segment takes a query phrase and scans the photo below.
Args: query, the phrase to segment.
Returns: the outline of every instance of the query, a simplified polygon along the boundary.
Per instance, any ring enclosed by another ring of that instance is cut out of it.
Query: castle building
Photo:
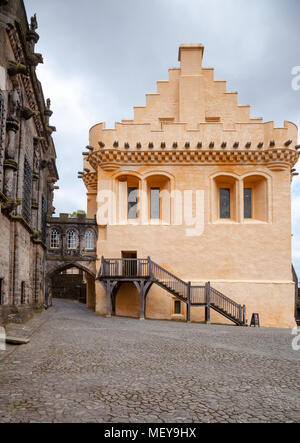
[[[36,16],[32,17],[29,25],[23,0],[0,0],[0,183],[0,323],[25,320],[36,310],[40,309],[45,304],[46,224],[47,216],[53,215],[53,194],[58,178],[55,149],[51,135],[55,129],[49,122],[52,113],[49,99],[45,102],[42,87],[37,78],[36,66],[43,61],[42,55],[35,52],[35,46],[39,39]]]
[[[115,123],[115,129],[106,129],[104,122],[91,127],[88,151],[84,153],[84,171],[79,174],[87,188],[88,218],[97,214],[98,233],[97,254],[96,313],[109,316],[113,314],[141,318],[201,321],[224,323],[249,324],[252,313],[258,313],[261,326],[284,327],[295,327],[295,283],[292,272],[291,253],[291,182],[298,157],[297,126],[285,120],[283,127],[275,128],[273,122],[251,117],[249,105],[239,105],[237,92],[226,91],[226,81],[214,80],[214,69],[202,67],[204,48],[202,44],[184,44],[179,47],[179,67],[169,69],[169,80],[157,82],[157,93],[146,94],[146,106],[134,106],[134,118]]]

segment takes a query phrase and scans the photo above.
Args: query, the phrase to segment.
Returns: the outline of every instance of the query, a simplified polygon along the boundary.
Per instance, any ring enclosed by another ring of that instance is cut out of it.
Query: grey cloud
[[[145,93],[156,91],[156,80],[168,79],[168,67],[177,66],[177,51],[180,43],[203,43],[205,47],[204,65],[215,67],[215,78],[228,81],[228,90],[238,90],[240,104],[250,104],[252,116],[264,117],[265,121],[272,120],[281,125],[284,119],[300,124],[300,91],[294,91],[291,86],[291,68],[300,64],[299,44],[300,38],[300,0],[166,0],[74,0],[25,0],[28,16],[37,11],[40,39],[37,49],[44,54],[45,63],[54,61],[57,78],[68,80],[75,76],[81,78],[85,86],[86,100],[81,100],[90,119],[89,127],[99,121],[107,121],[108,127],[122,118],[132,118],[132,106],[145,104]],[[87,142],[88,128],[82,127],[82,132],[75,137],[65,133],[58,133],[55,137],[62,191],[56,201],[57,211],[76,209],[70,199],[63,200],[63,190],[68,196],[73,192],[84,196],[84,186],[77,181],[77,170],[81,168],[81,151]],[[59,132],[61,126],[54,113],[53,120]],[[300,193],[298,184],[293,191],[296,196]],[[57,96],[53,102],[53,110],[57,107]]]

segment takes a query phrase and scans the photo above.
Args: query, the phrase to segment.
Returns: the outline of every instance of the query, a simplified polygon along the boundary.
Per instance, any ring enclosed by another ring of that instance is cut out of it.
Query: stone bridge
[[[64,298],[77,298],[86,301],[87,307],[95,307],[95,301],[96,254],[97,228],[96,219],[89,219],[83,214],[77,214],[76,218],[70,217],[69,214],[62,213],[57,217],[52,217],[47,220],[47,239],[46,239],[48,250],[46,268],[46,285],[47,289],[46,298],[47,304],[51,305],[53,296]],[[75,267],[77,269],[76,274],[72,273]]]

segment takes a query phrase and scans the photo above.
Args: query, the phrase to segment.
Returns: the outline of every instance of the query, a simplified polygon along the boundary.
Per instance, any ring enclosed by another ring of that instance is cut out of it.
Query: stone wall
[[[45,102],[42,89],[36,75],[36,66],[44,61],[41,55],[35,52],[35,45],[40,38],[36,31],[38,26],[35,15],[28,23],[23,0],[12,0],[0,3],[0,38],[1,42],[0,53],[0,238],[1,242],[0,257],[0,276],[2,287],[2,293],[0,309],[0,323],[25,320],[36,310],[41,310],[45,302],[45,289],[46,217],[53,214],[53,194],[58,176],[55,163],[56,159],[55,149],[51,135],[55,128],[51,126],[49,120],[52,113],[49,99]]]

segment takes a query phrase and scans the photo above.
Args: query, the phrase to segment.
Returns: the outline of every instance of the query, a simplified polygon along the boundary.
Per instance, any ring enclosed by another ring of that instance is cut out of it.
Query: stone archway
[[[95,308],[95,275],[93,271],[79,262],[71,262],[67,263],[60,263],[49,271],[46,278],[48,291],[48,305],[52,305],[52,298],[63,298],[72,299],[80,301],[90,308]]]

